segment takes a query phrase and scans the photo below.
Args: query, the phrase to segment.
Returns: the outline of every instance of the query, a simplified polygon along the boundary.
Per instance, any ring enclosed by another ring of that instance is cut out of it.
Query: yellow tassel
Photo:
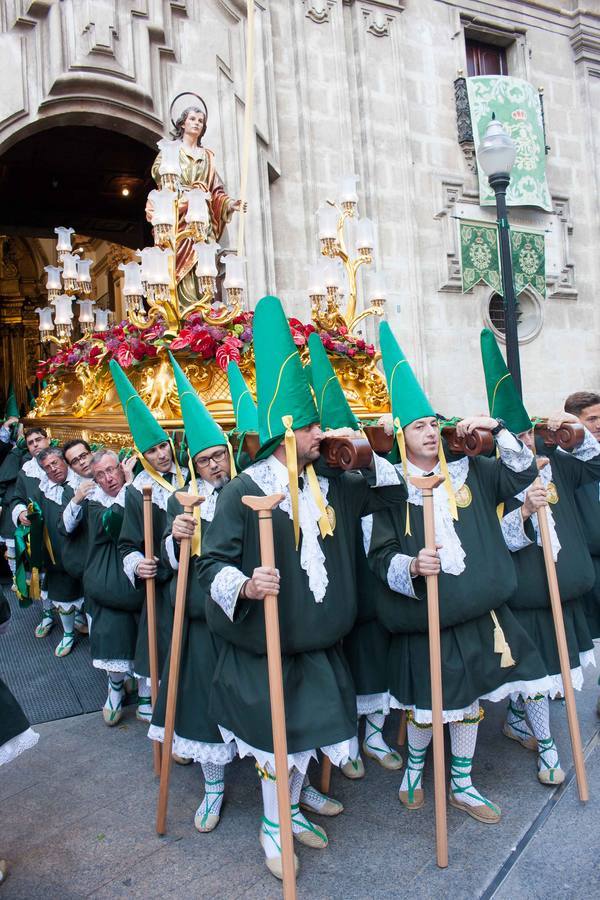
[[[494,623],[494,652],[502,655],[500,664],[501,668],[506,668],[514,666],[516,664],[512,656],[509,644],[507,642],[502,628],[495,611],[491,610],[490,614]]]
[[[394,425],[396,432],[396,438],[400,453],[404,479],[408,487],[408,477],[407,460],[405,440],[399,418],[394,418]],[[407,498],[406,506],[405,536],[412,536],[410,522],[410,504]]]
[[[185,482],[178,460],[173,441],[169,438],[169,443],[171,447],[172,453],[172,457],[175,464],[178,486],[179,490],[184,486]]]
[[[140,451],[135,447],[136,454],[144,469],[156,483],[171,493],[175,491],[177,487],[174,486],[151,466]],[[180,488],[184,486],[183,477],[179,466],[176,462],[177,478]]]
[[[39,571],[37,567],[32,568],[29,586],[29,598],[32,600],[40,600],[40,582]]]
[[[45,524],[43,527],[43,537],[44,543],[50,559],[54,566],[56,562],[48,531]]]
[[[504,512],[505,506],[504,502],[500,502],[497,506],[496,510],[497,516],[500,522],[501,523],[504,516]]]
[[[230,476],[232,480],[237,475],[237,471],[235,463],[235,460],[232,447],[229,440],[227,438],[227,446],[229,455],[230,469]]]
[[[450,511],[453,520],[458,520],[458,513],[455,495],[451,481],[444,451],[440,425],[439,444],[439,460],[441,473],[444,477],[444,485],[447,491]]]
[[[333,536],[333,530],[327,512],[316,474],[312,464],[306,465],[306,473],[311,493],[319,510],[320,515],[318,522],[322,539],[328,536]]]
[[[293,422],[293,416],[287,415],[282,417],[282,422],[286,430],[285,433],[284,443],[286,456],[286,464],[288,473],[294,531],[295,546],[298,550],[300,529],[299,526],[299,516],[298,503],[299,505],[297,454],[295,435],[292,428]]]
[[[197,527],[191,541],[191,556],[200,556],[201,552],[201,513],[200,515],[201,504],[193,508],[192,514],[197,524]],[[191,483],[191,494],[195,496],[199,496],[196,474],[191,456],[188,461]]]

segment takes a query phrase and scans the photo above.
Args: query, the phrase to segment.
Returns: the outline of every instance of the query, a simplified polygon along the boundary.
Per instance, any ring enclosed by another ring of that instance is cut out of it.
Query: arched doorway
[[[146,198],[153,185],[150,172],[157,150],[153,148],[150,136],[143,142],[127,134],[127,122],[118,128],[90,124],[86,115],[86,124],[77,125],[71,116],[68,122],[25,134],[0,155],[0,370],[0,419],[2,415],[9,383],[14,383],[19,404],[25,403],[38,336],[35,307],[46,303],[44,265],[56,263],[54,226],[61,225],[75,228],[77,242],[74,247],[84,246],[86,256],[92,255],[99,284],[98,293],[103,305],[114,305],[112,277],[120,260],[130,258],[131,251],[151,243],[151,231],[144,214]]]

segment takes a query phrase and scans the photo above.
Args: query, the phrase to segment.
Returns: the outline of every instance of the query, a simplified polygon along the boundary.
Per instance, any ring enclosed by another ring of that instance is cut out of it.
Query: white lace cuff
[[[81,517],[82,511],[82,507],[73,500],[71,500],[64,509],[63,514],[63,524],[68,534],[72,533],[75,529]]]
[[[395,485],[401,483],[401,479],[398,474],[394,465],[387,460],[373,452],[374,465],[376,478],[375,487],[381,487]]]
[[[388,584],[391,589],[396,592],[411,598],[416,598],[413,581],[410,574],[410,565],[413,557],[403,554],[398,553],[392,558],[388,569],[387,578]]]
[[[566,451],[559,447],[560,452],[568,453],[579,460],[583,462],[589,461],[600,454],[600,444],[586,427],[584,430],[584,439],[580,446],[571,451]]]
[[[165,541],[165,548],[171,567],[174,571],[178,571],[179,567],[179,562],[175,553],[174,540],[173,536],[169,535]]]
[[[506,545],[511,552],[515,552],[534,543],[526,536],[525,527],[520,507],[504,516],[501,522],[501,528]]]
[[[15,527],[19,527],[19,517],[22,512],[26,512],[27,506],[21,503],[15,506],[12,511],[12,520]]]
[[[235,610],[239,594],[243,584],[248,580],[248,576],[233,566],[224,566],[217,574],[213,580],[210,591],[211,597],[221,608],[232,622],[234,618]]]
[[[0,428],[0,441],[3,443],[9,443],[11,439],[10,429],[3,425]]]
[[[368,555],[370,548],[373,524],[373,515],[368,515],[361,518],[361,525],[365,555]]]
[[[136,585],[136,571],[138,563],[146,557],[139,551],[132,551],[123,558],[123,568],[126,575],[134,588]]]
[[[506,429],[502,429],[496,437],[496,445],[498,448],[502,462],[510,469],[514,472],[519,473],[525,471],[531,464],[533,457],[532,451],[516,438],[516,436]]]

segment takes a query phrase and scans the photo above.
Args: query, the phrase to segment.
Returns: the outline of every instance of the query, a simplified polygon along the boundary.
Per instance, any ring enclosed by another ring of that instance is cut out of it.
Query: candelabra
[[[357,315],[358,273],[360,267],[373,264],[374,234],[374,224],[367,218],[358,218],[358,197],[356,191],[357,176],[352,175],[342,178],[339,202],[328,201],[317,210],[319,244],[322,258],[310,267],[308,292],[310,297],[312,318],[318,327],[325,330],[343,327],[352,335],[359,322],[372,315],[382,316],[386,297],[383,271],[369,272],[367,298],[368,306]],[[350,253],[346,239],[349,224],[353,225],[355,253]],[[347,306],[343,312],[341,306],[346,286]]]

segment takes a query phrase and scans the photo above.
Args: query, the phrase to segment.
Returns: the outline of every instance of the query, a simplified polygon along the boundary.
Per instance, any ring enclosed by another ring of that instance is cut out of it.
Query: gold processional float
[[[57,266],[46,266],[48,307],[38,309],[40,339],[49,356],[38,364],[37,376],[43,386],[27,424],[42,424],[59,440],[76,437],[118,448],[130,444],[129,430],[107,365],[112,357],[121,364],[145,403],[167,431],[179,431],[182,425],[178,394],[166,351],[170,348],[214,418],[227,430],[235,425],[226,374],[228,360],[235,360],[255,394],[255,372],[252,342],[252,311],[248,311],[244,272],[245,258],[238,252],[223,252],[218,242],[235,212],[245,213],[245,202],[229,198],[215,167],[213,152],[201,145],[208,117],[203,98],[191,93],[197,104],[185,106],[174,120],[173,107],[186,93],[175,98],[171,106],[172,140],[162,139],[151,171],[158,188],[149,193],[145,212],[152,225],[154,245],[137,251],[140,261],[123,263],[125,320],[112,324],[110,310],[94,309],[91,261],[71,252],[72,228],[57,227]],[[389,408],[387,388],[377,365],[380,356],[356,329],[369,316],[382,316],[386,297],[382,271],[370,271],[364,311],[358,312],[358,270],[373,263],[374,227],[370,220],[358,217],[355,175],[342,178],[339,202],[328,200],[316,211],[321,258],[309,268],[310,325],[290,317],[290,327],[304,362],[308,362],[307,338],[311,331],[318,331],[354,413],[362,420],[375,420]],[[73,340],[73,302],[78,304],[79,339]]]

